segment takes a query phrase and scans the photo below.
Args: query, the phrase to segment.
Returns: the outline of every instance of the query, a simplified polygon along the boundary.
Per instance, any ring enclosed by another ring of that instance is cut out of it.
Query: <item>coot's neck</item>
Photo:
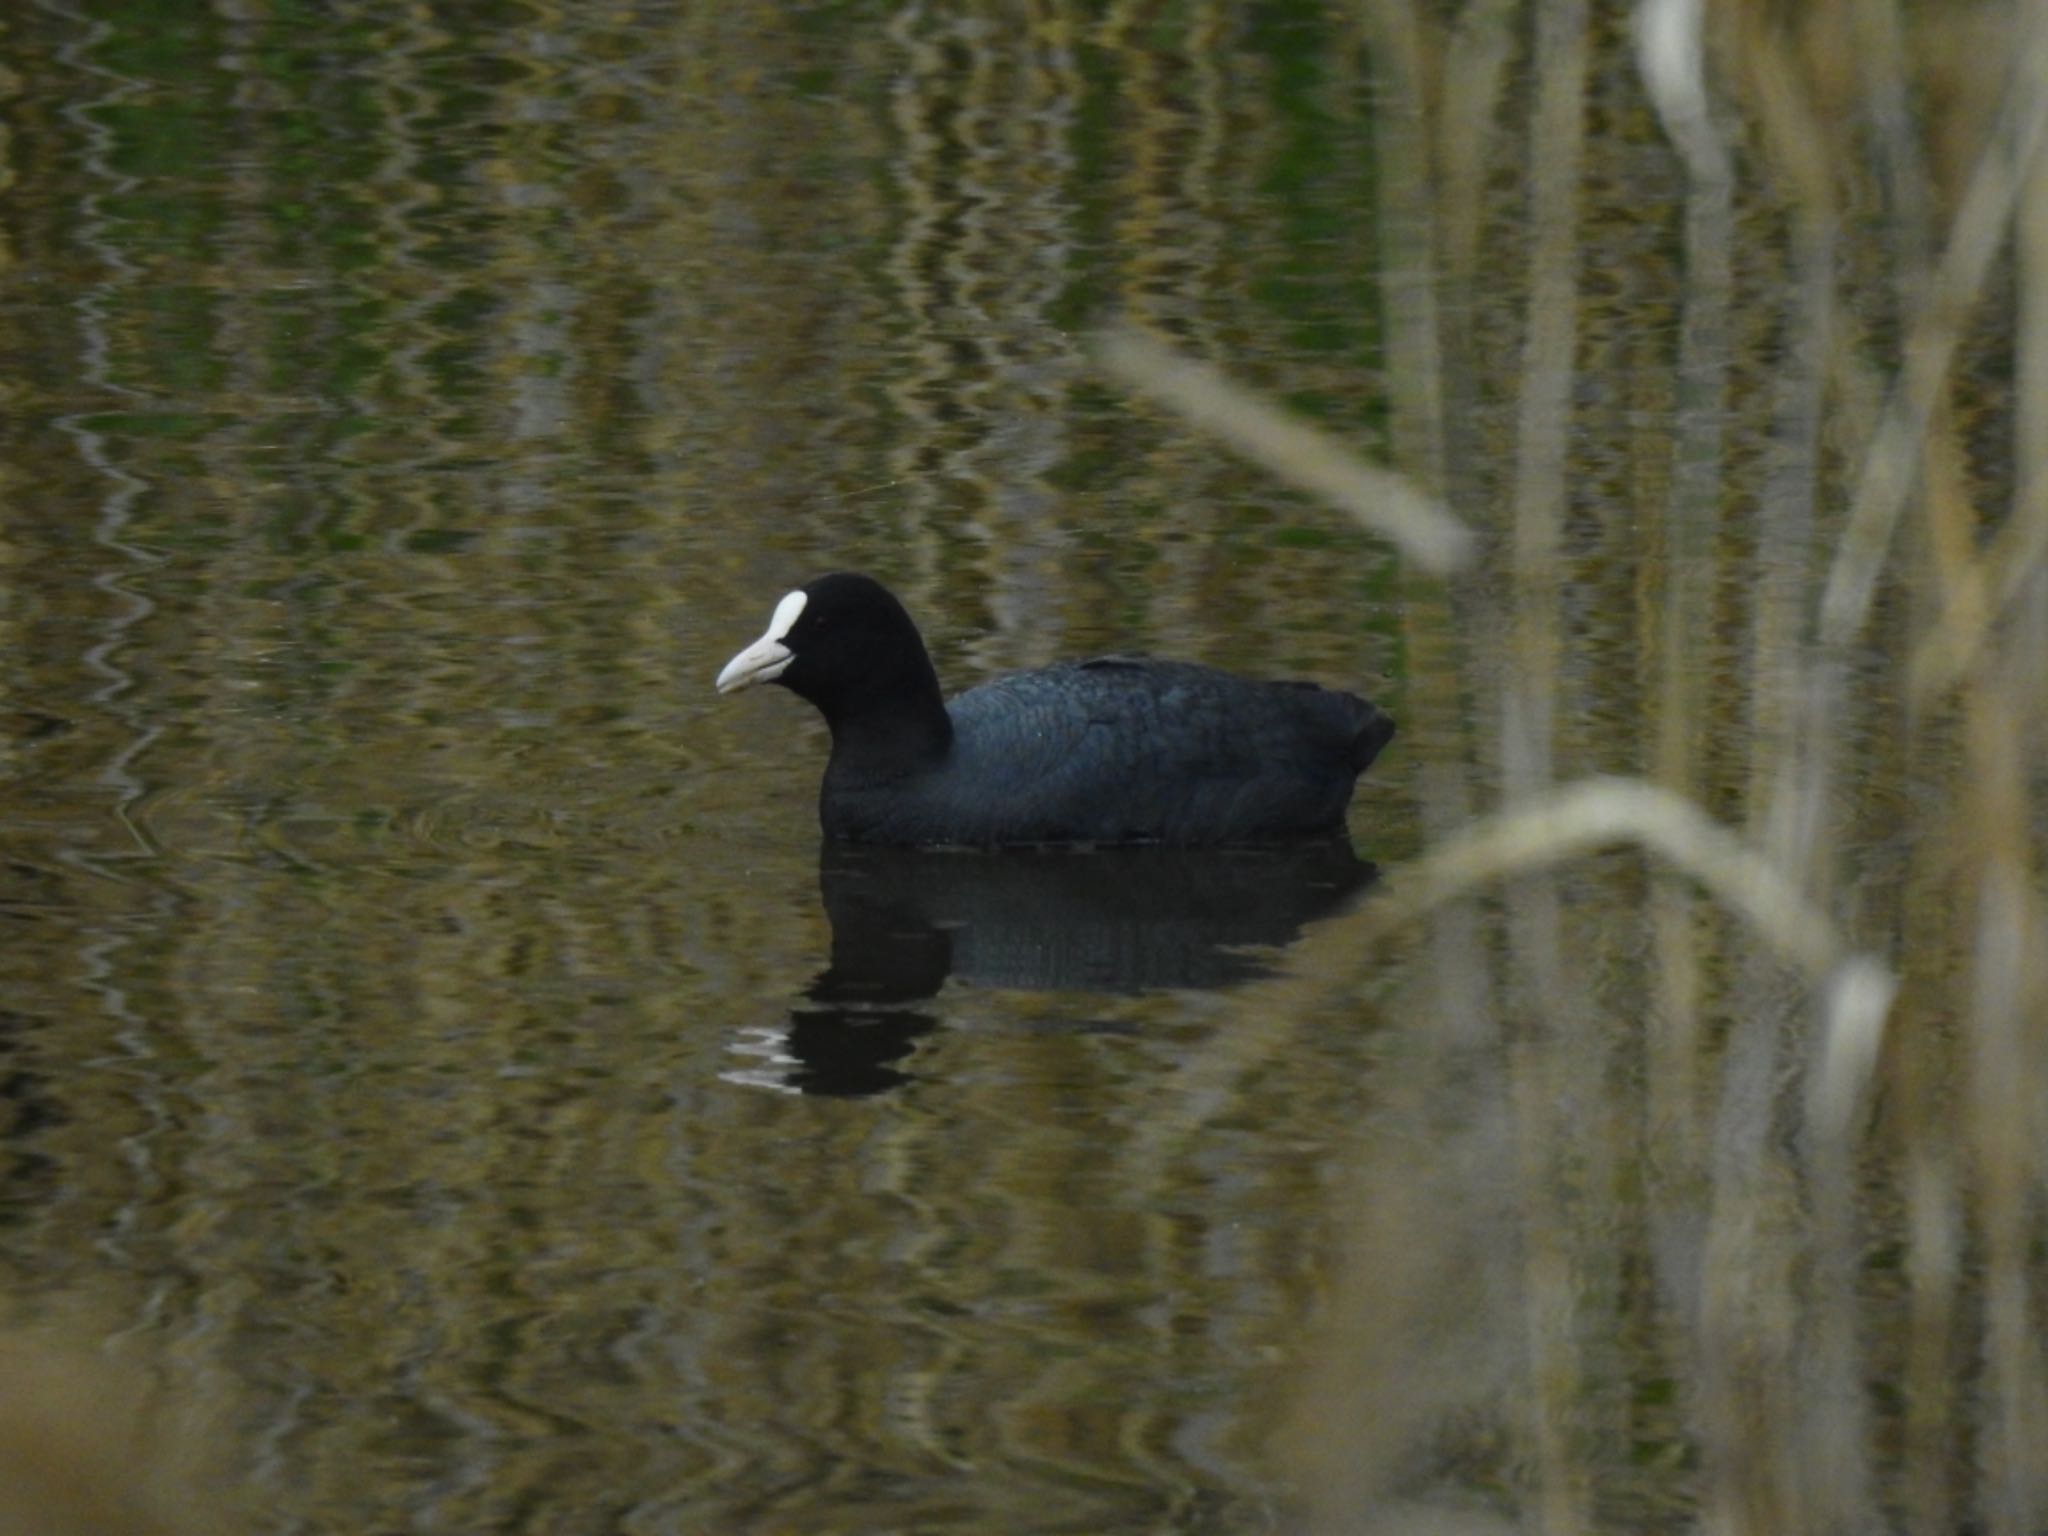
[[[885,781],[908,776],[943,761],[952,743],[953,729],[931,661],[920,645],[913,660],[907,656],[894,666],[864,676],[856,688],[825,700],[814,700],[827,721],[833,744],[828,772],[836,779],[858,781]]]

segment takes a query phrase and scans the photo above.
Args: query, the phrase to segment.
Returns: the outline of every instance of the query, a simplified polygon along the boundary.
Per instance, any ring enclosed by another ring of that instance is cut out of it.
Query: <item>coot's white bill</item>
[[[806,591],[796,590],[785,595],[780,601],[763,636],[733,657],[720,672],[716,681],[717,691],[723,694],[757,683],[772,681],[780,676],[792,661],[793,653],[783,641],[802,613],[807,601]]]

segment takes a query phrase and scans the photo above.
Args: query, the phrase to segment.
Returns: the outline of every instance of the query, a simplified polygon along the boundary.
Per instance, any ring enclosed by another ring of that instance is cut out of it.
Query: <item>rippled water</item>
[[[829,567],[882,574],[920,617],[948,687],[1064,655],[1133,648],[1361,689],[1403,722],[1352,817],[1362,861],[1413,856],[1433,766],[1491,781],[1490,703],[1458,689],[1435,596],[1383,547],[1091,374],[1077,336],[1112,313],[1152,323],[1375,452],[1387,446],[1389,280],[1371,63],[1355,20],[1311,4],[1103,14],[843,5],[282,9],[222,2],[171,14],[26,7],[0,30],[0,387],[1,911],[0,1282],[30,1319],[82,1306],[101,1333],[149,1341],[178,1392],[221,1406],[232,1476],[291,1530],[1252,1531],[1285,1522],[1316,1318],[1354,1214],[1335,1193],[1376,1108],[1426,1162],[1435,1108],[1409,1115],[1395,948],[1290,1002],[1285,1046],[1222,1071],[1214,1048],[1284,1005],[1257,991],[1282,945],[1358,899],[1371,871],[1242,860],[821,860],[814,819],[823,727],[780,693],[717,699],[710,680],[790,585]],[[1643,113],[1619,33],[1598,38],[1559,751],[1570,770],[1641,770],[1657,677],[1643,660],[1665,559],[1638,510],[1661,495],[1680,174]],[[1624,1096],[1640,1086],[1629,1030],[1644,986],[1640,877],[1603,865],[1573,887],[1584,926],[1616,925],[1591,982],[1608,1035],[1588,1060]],[[1454,474],[1482,522],[1503,496],[1513,404],[1491,372],[1472,382]],[[1610,1513],[1628,1523],[1684,1508],[1674,1429],[1646,1406]],[[1736,669],[1747,536],[1734,535],[1696,665],[1708,688]],[[1457,322],[1482,332],[1513,310],[1521,203],[1507,185],[1487,219],[1505,280]],[[1518,1216],[1438,1171],[1452,1232],[1506,1234]],[[1754,489],[1758,406],[1735,404],[1732,506]],[[1627,1277],[1608,1272],[1583,1301],[1639,1326]],[[1708,745],[1704,790],[1730,801],[1747,759]],[[1853,741],[1873,779],[1902,782],[1883,730]],[[1482,577],[1456,640],[1499,639]],[[1616,1373],[1648,1405],[1663,1365],[1631,1355]],[[1888,828],[1866,811],[1856,855],[1882,871]],[[1767,337],[1738,370],[1738,394],[1770,376]],[[1733,737],[1748,703],[1731,694],[1703,730]]]
[[[1157,989],[1255,970],[1215,942],[1284,940],[1286,920],[1192,939],[1178,963],[1122,950],[1055,888],[908,890],[943,957],[874,979],[871,947],[827,922],[813,809],[822,730],[792,699],[717,700],[710,678],[792,582],[838,565],[884,573],[922,616],[950,684],[1088,648],[1136,647],[1399,693],[1385,553],[1085,378],[1072,326],[1118,305],[1223,329],[1250,366],[1344,380],[1331,419],[1370,420],[1369,234],[1358,83],[1315,62],[1324,23],[1306,14],[1253,27],[1231,83],[1179,46],[845,9],[428,12],[375,4],[317,20],[219,7],[167,21],[24,12],[6,35],[13,184],[6,207],[9,748],[4,1279],[32,1305],[74,1295],[205,1365],[228,1398],[261,1494],[292,1524],[327,1529],[1092,1529],[1263,1524],[1271,1486],[1256,1456],[1317,1243],[1312,1150],[1336,1156],[1341,1122],[1225,1137],[1159,1185],[1133,1186],[1116,1162],[1202,1026]],[[1361,814],[1401,825],[1398,787]],[[1349,171],[1310,186],[1299,158]]]

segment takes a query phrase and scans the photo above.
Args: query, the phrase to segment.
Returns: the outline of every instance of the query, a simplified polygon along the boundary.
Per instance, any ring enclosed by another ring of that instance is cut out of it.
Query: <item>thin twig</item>
[[[1208,365],[1187,357],[1132,327],[1116,327],[1097,334],[1091,347],[1098,364],[1138,392],[1173,409],[1248,459],[1351,516],[1362,526],[1397,543],[1406,554],[1434,573],[1447,573],[1466,563],[1474,543],[1469,529],[1403,477],[1373,465],[1325,433],[1289,415]]]

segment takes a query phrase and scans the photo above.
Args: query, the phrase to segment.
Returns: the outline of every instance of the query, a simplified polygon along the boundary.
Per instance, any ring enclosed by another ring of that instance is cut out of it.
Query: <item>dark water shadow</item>
[[[949,979],[971,986],[1033,991],[1132,994],[1163,989],[1214,989],[1270,975],[1278,954],[1311,921],[1333,914],[1371,884],[1378,871],[1340,840],[1280,848],[1216,850],[1130,849],[980,853],[824,846],[819,887],[832,931],[831,961],[806,990],[770,1057],[772,1066],[744,1074],[747,1080],[810,1094],[856,1096],[881,1092],[912,1080],[902,1064],[940,1021],[916,1005],[935,996]]]

